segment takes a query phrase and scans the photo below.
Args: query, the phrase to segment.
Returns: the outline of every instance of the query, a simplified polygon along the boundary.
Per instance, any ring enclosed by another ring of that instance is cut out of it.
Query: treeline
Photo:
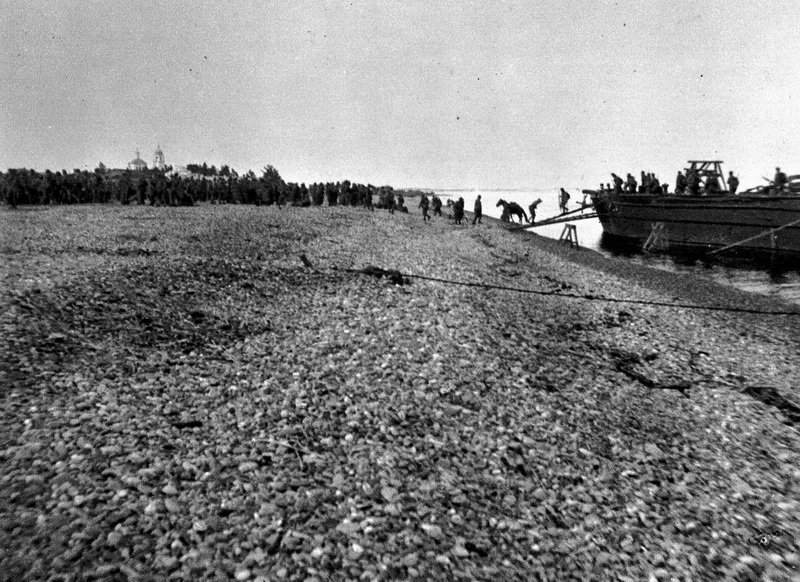
[[[209,167],[205,161],[202,165],[198,164],[187,164],[186,169],[193,174],[204,176],[220,176],[225,177],[233,175],[233,176],[237,176],[236,170],[232,170],[226,165],[222,165],[219,170],[213,165]]]
[[[285,182],[274,167],[266,166],[259,177],[252,171],[239,175],[225,165],[220,169],[192,164],[186,169],[205,167],[207,172],[185,177],[156,170],[133,171],[129,170],[107,170],[101,167],[92,172],[79,170],[41,173],[30,169],[10,169],[5,173],[0,172],[0,200],[9,206],[62,204],[107,203],[153,205],[189,206],[200,203],[309,206],[314,205],[362,205],[372,207],[372,195],[393,191],[391,186],[378,187],[348,182],[301,184]]]

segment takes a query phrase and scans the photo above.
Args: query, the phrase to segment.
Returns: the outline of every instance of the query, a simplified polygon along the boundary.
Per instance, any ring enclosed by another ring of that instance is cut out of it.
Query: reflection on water
[[[707,277],[721,284],[729,285],[747,291],[780,298],[800,306],[800,265],[797,260],[773,261],[770,256],[753,257],[721,254],[711,258],[700,252],[671,255],[641,253],[640,245],[633,245],[605,235],[598,219],[575,220],[581,245],[608,255],[625,257],[635,263],[673,272],[689,272]],[[471,211],[477,196],[481,194],[483,213],[499,219],[501,208],[496,207],[497,200],[515,201],[527,211],[530,203],[537,199],[543,200],[537,209],[537,222],[559,215],[558,202],[558,188],[544,190],[441,190],[436,193],[444,198],[464,198],[466,210]],[[558,239],[564,227],[563,223],[531,229],[543,236]],[[576,189],[567,189],[571,195],[569,211],[578,208],[584,196]]]
[[[623,256],[635,263],[672,272],[688,272],[701,275],[722,284],[729,285],[745,291],[781,298],[786,301],[800,305],[800,267],[795,259],[788,260],[772,257],[767,254],[757,255],[718,255],[711,257],[700,251],[685,251],[678,254],[655,254],[643,253],[638,246],[614,237],[602,234],[599,243],[600,252],[614,256]]]

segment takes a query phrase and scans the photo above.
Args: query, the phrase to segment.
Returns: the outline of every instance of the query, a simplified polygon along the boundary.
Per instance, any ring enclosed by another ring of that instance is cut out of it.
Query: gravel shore
[[[456,226],[444,219],[355,208],[290,208],[227,206],[174,208],[84,206],[0,211],[2,265],[0,479],[0,580],[374,580],[404,579],[525,580],[800,580],[800,308],[692,277],[652,270],[516,230],[488,218],[479,226]]]

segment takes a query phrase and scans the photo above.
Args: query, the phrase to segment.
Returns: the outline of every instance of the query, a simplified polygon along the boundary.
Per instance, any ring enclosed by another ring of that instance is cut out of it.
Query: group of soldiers
[[[428,212],[432,210],[433,216],[438,216],[443,217],[442,208],[442,200],[434,193],[428,194],[424,192],[420,194],[420,200],[418,206],[422,211],[423,222],[431,221],[432,217]],[[455,225],[462,225],[464,220],[465,212],[465,203],[463,197],[460,197],[455,201],[448,199],[447,205],[452,211],[452,215],[447,218],[452,218]],[[482,223],[482,206],[481,197],[479,194],[475,201],[473,211],[474,215],[472,225]]]
[[[716,174],[712,173],[707,175],[704,182],[698,171],[694,167],[687,170],[685,175],[680,170],[676,176],[675,193],[679,195],[686,195],[697,196],[704,192],[707,195],[712,195],[720,193],[722,189],[719,178]],[[738,178],[730,171],[727,181],[728,187],[731,194],[735,194],[739,184]]]
[[[708,174],[703,182],[703,180],[695,168],[690,168],[684,176],[679,170],[676,180],[675,194],[686,194],[694,196],[701,195],[711,195],[718,194],[723,191],[720,182],[719,177],[715,174]],[[772,193],[781,193],[787,190],[788,179],[785,173],[781,171],[780,167],[776,167],[776,171],[774,179],[772,182]],[[736,194],[739,186],[739,178],[730,170],[726,181],[728,188],[728,192],[731,196]]]
[[[432,210],[434,216],[443,216],[442,211],[442,200],[434,193],[430,193],[430,199],[424,191],[420,196],[418,207],[422,209],[423,221],[431,221],[431,216],[428,210]],[[464,203],[463,198],[460,198],[454,203],[448,199],[448,205],[452,206],[453,212],[453,219],[456,224],[461,224],[464,216]],[[480,217],[480,195],[476,202],[477,216]]]
[[[668,194],[669,185],[666,183],[660,183],[659,179],[652,173],[641,171],[641,181],[639,183],[632,174],[628,173],[624,181],[618,174],[611,173],[613,184],[613,189],[610,183],[605,185],[601,184],[600,187],[601,192],[606,190],[614,192],[618,194],[626,193],[631,194]]]
[[[326,203],[331,206],[342,205],[372,207],[373,195],[391,191],[391,186],[376,187],[370,184],[357,184],[349,181],[307,184],[285,183],[275,169],[268,166],[261,178],[251,171],[240,175],[233,172],[197,177],[183,177],[157,170],[132,171],[110,170],[101,167],[92,172],[78,170],[53,172],[49,170],[41,173],[31,169],[9,169],[6,173],[0,172],[0,201],[12,206],[30,205],[109,203],[149,205],[190,206],[198,202],[214,204],[236,204],[308,206],[318,206]]]
[[[691,168],[685,171],[679,171],[676,177],[675,190],[675,195],[687,195],[694,196],[719,194],[724,191],[720,182],[721,176],[715,173],[706,173],[705,180],[697,168]],[[642,172],[640,184],[629,172],[624,180],[616,174],[611,173],[613,184],[600,184],[600,192],[606,191],[618,194],[626,193],[631,194],[652,194],[657,195],[669,193],[669,185],[665,183],[661,184],[654,174]],[[776,173],[771,185],[773,194],[786,192],[789,181],[785,173],[781,171],[780,167],[776,167]],[[739,186],[739,178],[730,170],[726,182],[729,194],[735,195]]]

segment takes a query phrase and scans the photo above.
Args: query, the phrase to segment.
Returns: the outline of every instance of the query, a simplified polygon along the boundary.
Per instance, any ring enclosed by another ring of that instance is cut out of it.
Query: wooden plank
[[[526,230],[542,226],[546,226],[570,221],[590,219],[599,217],[597,213],[590,213],[585,215],[575,216],[571,216],[555,217],[527,225],[521,225],[511,229],[512,230]]]

